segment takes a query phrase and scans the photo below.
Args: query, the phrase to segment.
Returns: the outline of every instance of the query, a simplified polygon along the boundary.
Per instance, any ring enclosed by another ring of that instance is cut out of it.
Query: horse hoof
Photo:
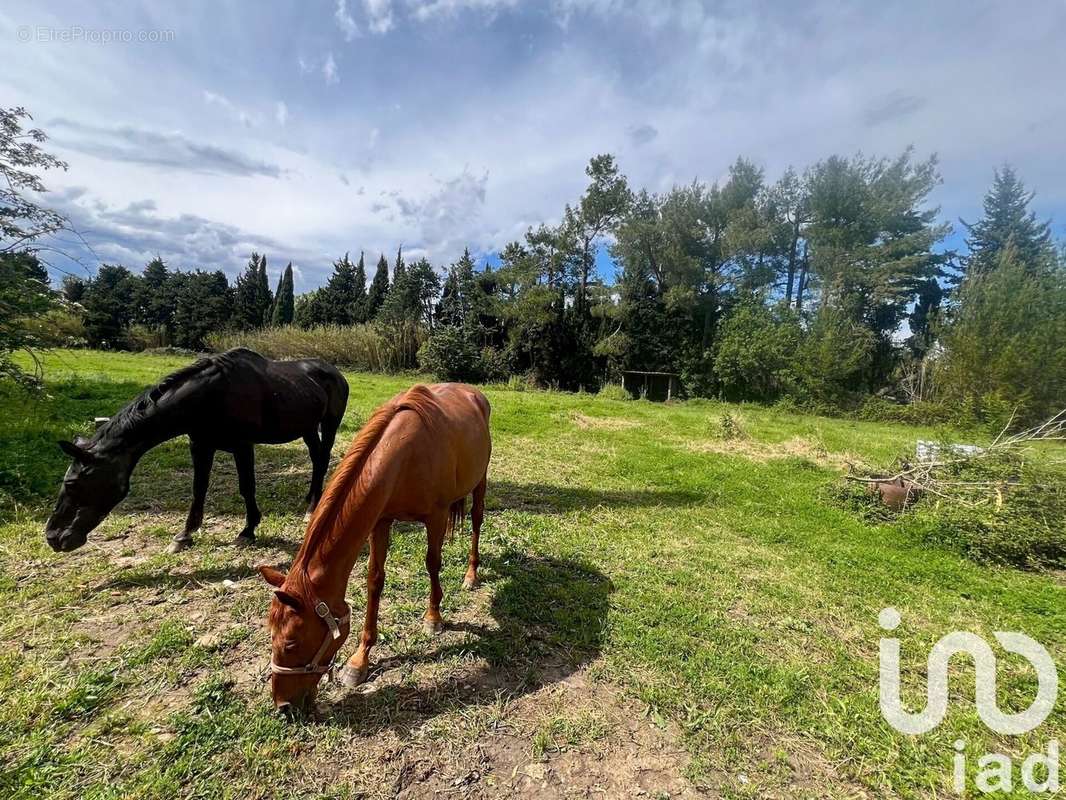
[[[423,619],[423,628],[424,632],[430,635],[439,635],[443,630],[444,626],[442,620]]]
[[[169,553],[174,554],[189,548],[193,544],[192,539],[173,539],[168,548]]]
[[[475,590],[478,586],[479,582],[478,578],[474,577],[465,577],[463,583],[463,588],[466,590],[471,591]]]
[[[337,682],[346,687],[350,688],[354,688],[365,682],[368,674],[368,667],[364,667],[359,669],[346,665],[337,674]]]
[[[240,547],[246,547],[253,546],[256,542],[254,535],[248,535],[240,534],[234,540],[234,545]]]

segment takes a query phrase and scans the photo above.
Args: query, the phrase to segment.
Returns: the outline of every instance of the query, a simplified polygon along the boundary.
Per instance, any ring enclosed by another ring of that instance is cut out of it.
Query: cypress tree
[[[351,315],[353,323],[360,324],[366,322],[366,306],[367,298],[364,254],[361,250],[359,261],[356,265],[353,284],[353,295]]]
[[[235,288],[234,311],[234,321],[239,330],[251,330],[261,327],[268,319],[266,315],[269,308],[269,288],[265,288],[265,263],[261,266],[265,259],[254,251],[245,270],[237,279]]]
[[[384,302],[389,290],[388,262],[382,253],[377,264],[374,277],[367,295],[365,319],[369,321],[374,319]]]
[[[267,258],[263,254],[259,259],[258,277],[255,295],[255,302],[256,318],[260,320],[260,325],[270,323],[273,300],[267,275]],[[253,259],[257,254],[253,253]]]
[[[278,288],[275,298],[272,320],[273,326],[277,327],[292,324],[294,315],[294,289],[292,265],[290,261],[279,280]]]

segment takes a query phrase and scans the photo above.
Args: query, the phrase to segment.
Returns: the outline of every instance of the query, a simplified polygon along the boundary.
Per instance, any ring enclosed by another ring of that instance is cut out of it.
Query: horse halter
[[[288,667],[276,664],[272,656],[270,668],[273,674],[293,675],[328,674],[332,680],[336,657],[336,652],[327,664],[319,664],[330,644],[341,637],[340,624],[350,624],[351,611],[340,617],[334,616],[328,605],[319,599],[315,606],[315,612],[328,628],[328,632],[310,663],[301,667]]]

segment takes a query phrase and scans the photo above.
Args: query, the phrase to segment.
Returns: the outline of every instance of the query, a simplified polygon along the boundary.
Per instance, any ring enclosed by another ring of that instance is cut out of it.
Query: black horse
[[[306,501],[312,510],[320,497],[334,439],[346,407],[349,387],[336,367],[316,359],[283,362],[271,361],[252,351],[241,348],[203,358],[148,389],[103,425],[92,438],[58,444],[73,460],[44,533],[53,550],[70,551],[84,544],[88,535],[128,493],[130,476],[139,459],[150,449],[179,435],[188,434],[194,467],[193,500],[183,532],[175,536],[170,548],[173,553],[192,545],[192,534],[200,528],[215,451],[232,452],[239,477],[239,488],[246,505],[246,525],[237,538],[239,545],[254,542],[254,530],[262,518],[255,498],[254,443],[285,443],[302,436],[311,455],[312,475]]]

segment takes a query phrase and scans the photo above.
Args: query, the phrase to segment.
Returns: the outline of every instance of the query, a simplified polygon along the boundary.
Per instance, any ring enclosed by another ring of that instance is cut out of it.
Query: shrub
[[[490,347],[486,347],[481,350],[482,373],[482,380],[486,382],[503,382],[508,380],[511,375],[511,360],[508,352]]]
[[[631,399],[629,392],[624,389],[621,385],[615,384],[606,384],[598,391],[598,397],[608,400],[612,400],[627,401]]]
[[[920,503],[913,512],[903,515],[900,521],[900,529],[928,541],[958,550],[976,561],[1007,564],[1029,568],[1062,567],[1066,562],[1066,527],[1061,523],[1066,517],[1066,484],[1033,485],[1028,482],[1005,490],[1002,506],[998,508],[993,504],[972,508],[946,503]]]
[[[25,331],[33,336],[39,347],[52,347],[77,348],[86,346],[87,340],[84,322],[82,315],[69,310],[57,308],[47,312],[42,316],[27,320],[25,324]]]
[[[743,303],[721,325],[714,370],[726,398],[734,400],[770,400],[782,394],[794,381],[791,369],[800,340],[800,328],[795,312],[770,310],[761,303]]]
[[[827,304],[815,316],[801,346],[798,361],[800,392],[799,399],[812,401],[819,406],[846,406],[853,402],[854,392],[861,387],[873,361],[875,348],[875,336],[869,329],[853,320],[845,312]]]
[[[728,441],[748,439],[749,436],[739,415],[732,414],[727,412],[717,419],[712,422],[712,434],[717,438]]]
[[[934,426],[959,422],[960,418],[959,410],[942,403],[926,401],[904,404],[897,403],[878,397],[868,397],[854,414],[856,418],[868,421],[898,423],[927,426]]]
[[[144,325],[136,324],[130,326],[126,333],[125,344],[128,349],[136,352],[166,347],[170,343],[164,328],[154,328]]]
[[[390,329],[388,333],[372,324],[347,326],[327,325],[314,327],[306,330],[293,326],[260,329],[256,331],[217,333],[208,336],[207,342],[212,351],[221,351],[240,346],[248,347],[270,358],[287,359],[310,357],[320,358],[335,365],[373,372],[395,372],[414,367],[416,354],[424,336],[420,329],[413,325]]]
[[[418,353],[418,361],[422,369],[435,375],[438,379],[448,381],[464,381],[475,382],[481,379],[481,355],[475,341],[463,329],[453,326],[441,326],[423,344]]]

